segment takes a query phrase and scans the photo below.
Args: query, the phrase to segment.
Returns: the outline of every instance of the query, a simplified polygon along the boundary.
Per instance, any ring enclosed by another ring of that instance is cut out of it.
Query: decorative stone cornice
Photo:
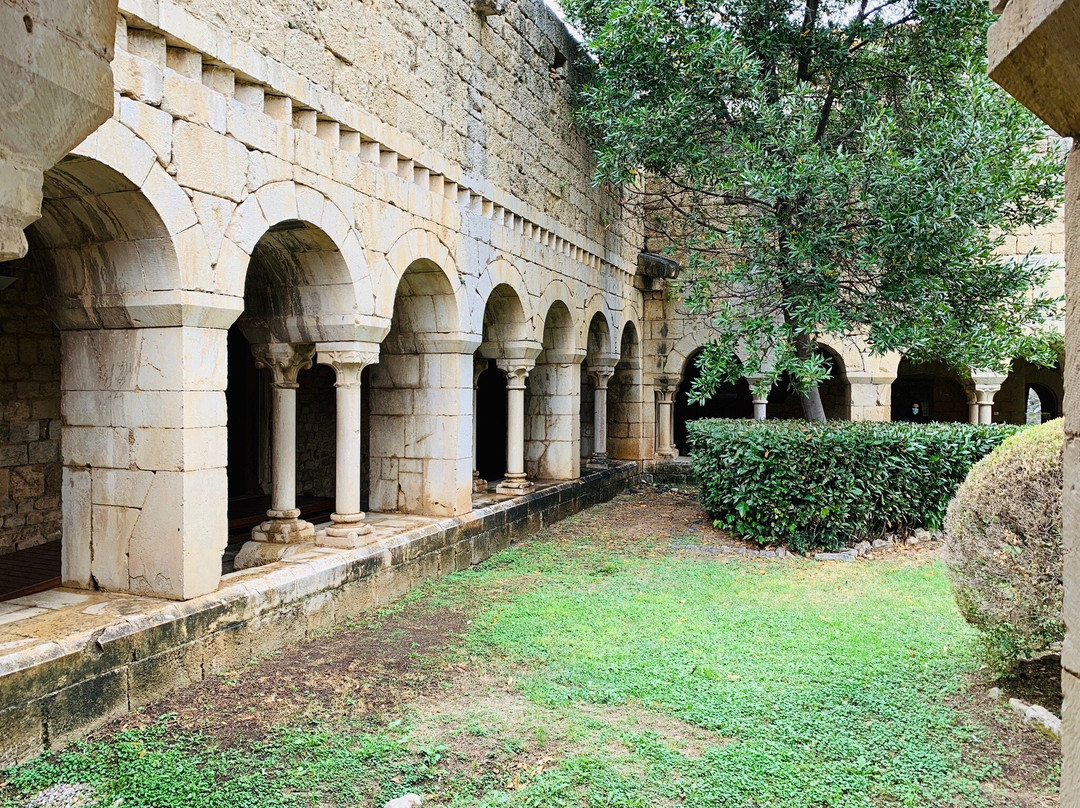
[[[251,346],[257,367],[271,370],[274,386],[287,389],[296,389],[298,385],[297,377],[300,371],[311,367],[316,347],[312,344],[278,343],[262,343]]]

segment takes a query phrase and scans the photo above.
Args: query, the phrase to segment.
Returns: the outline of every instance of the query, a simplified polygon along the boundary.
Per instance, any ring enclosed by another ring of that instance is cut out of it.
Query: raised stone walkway
[[[138,596],[59,588],[8,603],[0,621],[0,767],[76,740],[111,718],[140,707],[175,690],[237,666],[256,655],[285,646],[352,615],[388,603],[422,581],[475,565],[518,538],[619,493],[638,476],[638,464],[630,462],[586,474],[580,480],[540,486],[525,497],[484,497],[488,503],[463,516],[439,520],[399,514],[368,514],[374,531],[372,543],[351,551],[310,546],[273,565],[226,574],[217,592],[183,602]]]

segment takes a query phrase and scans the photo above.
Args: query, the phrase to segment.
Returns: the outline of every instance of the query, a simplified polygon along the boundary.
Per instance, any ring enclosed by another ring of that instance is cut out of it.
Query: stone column
[[[508,403],[507,418],[507,469],[504,480],[496,488],[497,492],[508,494],[523,494],[532,490],[533,484],[527,479],[524,460],[525,403],[526,379],[535,362],[529,361],[499,359],[496,365],[506,374]]]
[[[290,546],[314,540],[314,526],[299,518],[301,512],[295,506],[296,474],[296,401],[297,377],[301,370],[311,367],[315,349],[311,344],[261,343],[251,346],[257,366],[272,371],[272,395],[271,399],[272,427],[271,461],[272,469],[271,507],[267,512],[268,519],[252,530],[252,541],[245,544],[235,561],[236,569],[242,569],[279,560],[287,554]]]
[[[614,373],[614,366],[599,366],[588,370],[594,385],[593,453],[587,465],[596,468],[606,468],[609,464],[607,452],[607,423],[608,419],[607,400],[608,384]]]
[[[659,416],[658,420],[659,424],[658,445],[656,456],[663,459],[673,459],[679,457],[678,449],[674,446],[673,417],[674,392],[665,386],[656,390]]]
[[[767,397],[768,389],[765,385],[765,377],[757,376],[748,376],[746,378],[752,392],[753,414],[754,420],[766,420],[767,416],[767,407],[768,401]],[[764,389],[764,395],[759,393],[759,389]]]
[[[977,396],[971,395],[968,402],[969,410],[969,419],[968,423],[975,425],[979,423],[980,409]]]
[[[335,510],[331,515],[332,525],[317,534],[316,543],[322,546],[342,548],[358,547],[371,532],[371,526],[364,522],[365,515],[361,508],[362,491],[361,418],[361,376],[364,368],[378,362],[378,350],[350,347],[347,343],[318,345],[317,361],[332,368],[336,376]]]
[[[986,372],[972,371],[972,377],[975,387],[975,391],[978,408],[978,424],[991,424],[993,420],[993,404],[994,398],[1007,377],[1003,375]]]

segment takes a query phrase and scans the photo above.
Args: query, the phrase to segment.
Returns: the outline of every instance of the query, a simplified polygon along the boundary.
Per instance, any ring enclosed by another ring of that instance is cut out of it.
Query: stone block
[[[45,730],[45,721],[39,702],[30,702],[9,707],[0,711],[0,726],[4,727],[3,740],[0,744],[0,767],[8,767],[35,757],[44,751],[44,741],[47,736]]]
[[[28,449],[26,445],[0,445],[0,467],[9,467],[25,465],[28,461]]]
[[[178,689],[189,687],[201,682],[205,650],[202,643],[189,643],[153,656],[133,662],[128,669],[130,709],[137,709],[161,698]]]
[[[222,134],[226,132],[227,119],[225,98],[202,84],[200,80],[188,78],[170,69],[164,71],[161,108],[174,117],[202,125]]]
[[[171,161],[172,145],[173,118],[168,113],[157,108],[128,98],[121,98],[119,120],[127,127],[150,146],[163,164],[167,164]]]
[[[220,427],[170,429],[150,427],[133,429],[133,460],[137,468],[147,470],[165,470],[178,471],[226,467],[227,429]]]
[[[117,50],[112,64],[112,68],[116,90],[123,95],[148,104],[160,105],[162,98],[162,72],[150,62],[123,50]]]
[[[154,478],[154,472],[108,469],[98,469],[93,472],[91,487],[91,502],[95,505],[110,505],[134,508],[142,508],[146,502],[147,495]]]
[[[91,541],[92,550],[90,571],[93,579],[100,588],[110,591],[128,591],[130,587],[128,568],[128,557],[131,534],[140,514],[139,509],[115,506],[91,505]]]
[[[61,748],[70,741],[83,736],[112,718],[127,712],[127,672],[121,669],[100,674],[42,699],[43,710],[47,718],[48,737],[51,748]]]
[[[1062,692],[1063,696],[1062,717],[1062,725],[1063,733],[1061,741],[1062,760],[1060,792],[1063,796],[1080,793],[1080,681],[1075,674],[1066,670],[1062,672]]]
[[[176,179],[181,185],[192,189],[225,197],[237,202],[241,201],[246,183],[247,149],[240,143],[206,127],[185,121],[179,121],[174,128],[174,163],[177,169]]]
[[[91,494],[92,486],[91,471],[83,469],[65,468],[63,470],[63,510],[62,577],[65,585],[85,588],[90,585],[91,578],[92,498]]]
[[[293,157],[293,133],[291,129],[275,120],[260,109],[236,99],[229,99],[226,104],[227,133],[249,148],[273,154],[283,160],[292,162]]]
[[[89,427],[71,426],[65,428],[61,445],[63,460],[66,465],[87,466],[98,468],[129,468],[131,461],[130,430],[117,427]]]

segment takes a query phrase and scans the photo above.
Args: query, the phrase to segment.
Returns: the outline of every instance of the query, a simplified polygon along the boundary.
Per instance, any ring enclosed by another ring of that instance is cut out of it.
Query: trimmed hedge
[[[921,527],[935,530],[941,526],[950,499],[973,465],[1021,427],[1003,425],[923,424],[869,422],[829,422],[824,424],[793,420],[757,421],[701,419],[688,425],[692,464],[701,486],[702,503],[719,526],[760,544],[785,543],[798,553],[811,549],[831,550],[883,532]]]
[[[1018,661],[1052,649],[1066,634],[1063,619],[1062,460],[1064,437],[1063,420],[1057,419],[1014,435],[973,467],[948,508],[945,524],[946,558],[956,600],[965,619],[979,630],[991,664],[998,673],[1008,672]]]

